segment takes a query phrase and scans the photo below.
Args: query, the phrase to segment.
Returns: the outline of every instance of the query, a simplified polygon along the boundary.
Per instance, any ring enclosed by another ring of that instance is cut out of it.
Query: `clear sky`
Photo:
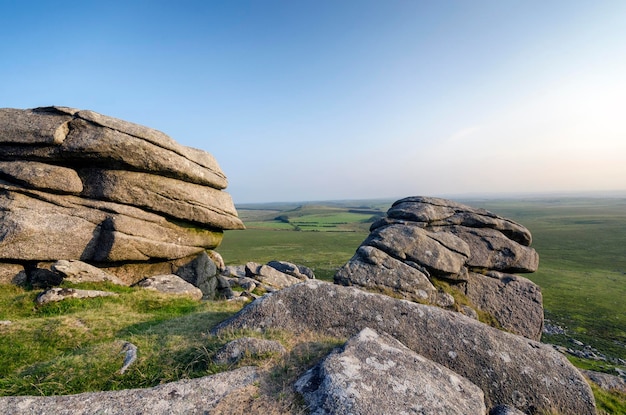
[[[236,203],[481,194],[626,190],[626,1],[579,0],[419,0],[159,1],[38,1],[0,0],[0,107],[29,108],[54,104],[89,109],[161,130],[183,144],[212,152],[229,178],[229,191]]]

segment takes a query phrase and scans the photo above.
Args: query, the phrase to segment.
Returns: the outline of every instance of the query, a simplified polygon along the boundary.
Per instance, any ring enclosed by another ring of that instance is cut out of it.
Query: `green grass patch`
[[[241,309],[241,304],[222,302],[199,302],[183,297],[173,297],[146,290],[117,287],[119,296],[80,300],[72,299],[36,308],[33,301],[38,291],[29,291],[13,286],[1,286],[0,301],[2,305],[2,319],[11,321],[10,325],[0,325],[0,395],[35,395],[68,394],[90,391],[154,386],[164,382],[214,373],[215,368],[206,363],[205,352],[216,341],[207,335],[211,327]],[[123,376],[119,373],[124,356],[120,351],[126,340],[138,346],[138,359]]]
[[[256,229],[249,229],[245,231],[226,231],[225,236],[219,251],[227,265],[245,264],[250,261],[261,263],[266,263],[273,260],[280,260],[287,261],[312,268],[317,278],[328,280],[332,278],[337,269],[346,263],[354,254],[360,244],[368,234],[368,231],[354,232],[307,232],[279,231]]]
[[[599,415],[613,415],[626,414],[626,394],[616,391],[606,391],[591,383],[591,387],[594,394]]]

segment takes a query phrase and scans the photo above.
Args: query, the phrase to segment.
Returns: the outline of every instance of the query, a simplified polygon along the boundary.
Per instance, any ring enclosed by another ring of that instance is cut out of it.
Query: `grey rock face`
[[[196,379],[187,379],[146,389],[132,389],[116,391],[87,393],[65,396],[36,397],[32,396],[8,397],[0,397],[0,413],[8,415],[20,415],[24,414],[39,415],[49,414],[64,415],[87,415],[96,414],[119,415],[135,414],[140,415],[201,415],[209,413],[222,399],[255,382],[260,378],[255,367],[243,367],[236,370]]]
[[[474,273],[469,273],[467,282],[454,286],[463,292],[472,303],[479,309],[489,313],[507,330],[535,340],[539,340],[543,330],[543,319],[542,295],[538,286],[527,279],[519,276],[491,271],[485,275]]]
[[[286,349],[278,342],[274,341],[249,337],[242,337],[228,343],[217,351],[213,359],[216,364],[233,364],[238,362],[246,356],[257,357],[261,357],[267,355],[282,355],[286,353]]]
[[[54,192],[72,194],[80,194],[83,190],[83,185],[81,180],[76,171],[70,168],[64,167],[32,161],[0,161],[0,177],[4,177],[9,181],[35,189]]]
[[[449,307],[455,303],[436,291],[433,285],[435,279],[443,280],[469,297],[474,308],[490,313],[502,327],[513,332],[536,340],[540,339],[543,322],[542,298],[539,287],[527,280],[520,277],[510,284],[514,277],[485,282],[478,277],[478,273],[489,273],[534,272],[538,266],[538,255],[529,245],[532,239],[529,231],[521,225],[482,209],[477,209],[445,199],[422,197],[410,197],[395,202],[385,217],[372,224],[370,233],[349,262],[339,269],[334,278],[335,282],[342,285],[352,285],[375,291],[393,294],[411,300]],[[466,309],[464,314],[474,314]]]
[[[185,281],[200,289],[205,299],[213,299],[216,297],[218,281],[217,280],[217,265],[211,260],[206,252],[202,252],[189,262],[179,267],[174,271],[172,273],[177,275]]]
[[[563,414],[595,414],[595,402],[590,388],[580,373],[559,353],[549,346],[492,328],[462,315],[434,307],[391,298],[384,295],[367,293],[358,289],[309,280],[263,297],[250,304],[232,318],[215,327],[213,333],[234,329],[281,329],[297,333],[309,330],[327,335],[347,338],[368,327],[378,332],[386,332],[420,355],[444,366],[474,383],[484,392],[487,408],[506,403],[526,412],[555,409]]]
[[[312,415],[329,415],[352,414],[369,415],[415,413],[426,415],[448,414],[469,415],[484,415],[486,411],[482,391],[469,381],[446,368],[429,360],[410,350],[396,340],[387,335],[365,328],[352,338],[340,349],[332,353],[316,366],[304,374],[295,384],[295,389],[303,395]]]
[[[430,281],[425,270],[416,264],[412,266],[389,255],[377,248],[371,246],[363,245],[357,251],[351,260],[337,272],[334,278],[336,282],[342,285],[352,285],[376,289],[383,292],[390,290],[408,300],[433,302],[437,291]]]
[[[167,274],[165,275],[158,275],[147,278],[138,282],[136,285],[143,288],[167,294],[182,295],[188,296],[196,300],[200,300],[203,296],[203,291],[174,274]]]
[[[391,225],[375,229],[363,243],[363,245],[375,247],[400,260],[414,262],[427,269],[432,273],[440,275],[452,275],[461,273],[463,267],[470,255],[469,245],[461,239],[449,233],[441,232],[431,232],[419,227],[405,224],[391,224]]]
[[[0,258],[13,263],[30,261],[79,260],[100,264],[177,259],[218,247],[224,229],[243,229],[231,199],[223,190],[227,184],[225,176],[212,156],[205,152],[180,145],[163,133],[149,128],[92,112],[62,107],[48,107],[29,110],[0,109]]]
[[[197,229],[180,226],[158,215],[130,206],[108,202],[96,201],[73,196],[55,195],[32,190],[27,192],[0,183],[0,218],[2,225],[0,236],[0,258],[7,260],[38,261],[65,259],[75,259],[95,263],[101,263],[181,258],[195,254],[218,245],[222,237],[222,231]]]
[[[85,169],[79,171],[85,187],[82,195],[89,198],[110,201],[135,206],[171,217],[205,225],[214,229],[239,229],[241,225],[230,196],[223,191],[194,183],[187,183],[180,180],[144,173],[115,170],[91,169]]]

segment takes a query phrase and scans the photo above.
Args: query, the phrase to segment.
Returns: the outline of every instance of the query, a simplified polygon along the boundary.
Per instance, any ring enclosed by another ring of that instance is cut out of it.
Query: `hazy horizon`
[[[227,190],[237,204],[277,201],[383,199],[416,195],[506,194],[599,192],[626,191],[626,1],[599,1],[416,1],[182,1],[39,2],[33,4],[0,0],[1,107],[30,108],[57,104],[91,110],[161,130],[183,145],[204,149],[214,155],[230,181]]]
[[[443,198],[455,201],[476,201],[483,200],[487,201],[508,200],[529,200],[572,199],[599,200],[611,199],[624,200],[626,203],[626,190],[617,190],[613,191],[550,192],[507,193],[476,193],[454,194],[409,194],[401,196],[361,198],[351,199],[324,199],[280,200],[253,202],[236,202],[237,207],[243,206],[284,205],[340,203],[345,204],[353,203],[355,204],[369,202],[389,202],[391,203],[404,198],[418,196]]]

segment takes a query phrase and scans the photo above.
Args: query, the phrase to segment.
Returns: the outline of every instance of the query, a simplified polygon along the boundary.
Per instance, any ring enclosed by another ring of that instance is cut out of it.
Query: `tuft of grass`
[[[613,415],[626,414],[626,393],[615,391],[607,391],[594,384],[590,384],[595,398],[598,411],[598,415]]]

